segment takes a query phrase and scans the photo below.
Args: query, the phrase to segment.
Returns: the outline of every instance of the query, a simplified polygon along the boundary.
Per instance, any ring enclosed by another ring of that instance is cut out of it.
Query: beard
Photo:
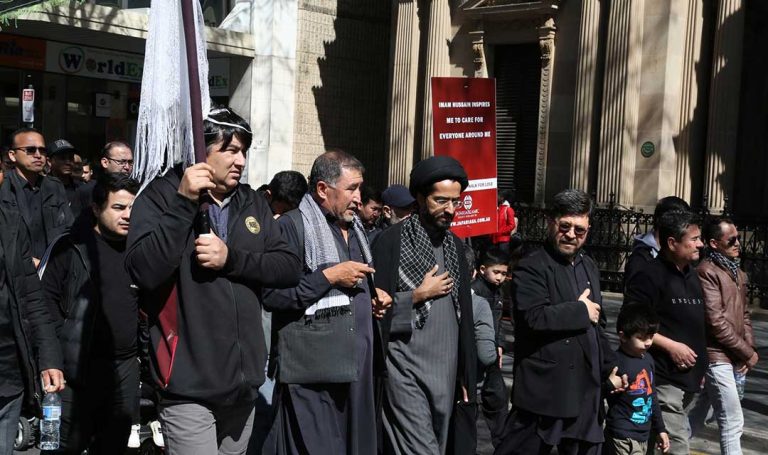
[[[421,218],[425,224],[431,227],[435,230],[443,233],[448,231],[450,229],[453,218],[453,214],[445,213],[435,216],[427,212],[420,213]]]

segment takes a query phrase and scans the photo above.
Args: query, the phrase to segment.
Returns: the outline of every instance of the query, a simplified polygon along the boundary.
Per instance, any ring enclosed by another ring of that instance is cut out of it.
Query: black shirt
[[[39,259],[42,258],[48,243],[46,232],[43,220],[42,205],[42,196],[40,184],[43,177],[38,178],[37,185],[33,186],[29,181],[17,176],[22,182],[22,188],[24,195],[24,201],[18,201],[22,214],[26,220],[32,246],[32,256]]]
[[[647,353],[641,358],[631,356],[618,349],[616,355],[619,376],[626,374],[629,380],[629,386],[625,392],[608,395],[609,410],[606,419],[606,432],[615,438],[624,439],[631,439],[642,442],[649,441],[651,427],[657,433],[665,431],[662,415],[655,391],[656,384],[654,376],[655,364],[652,355]]]
[[[677,267],[660,256],[652,261],[635,275],[627,284],[626,302],[637,302],[650,304],[658,314],[660,321],[659,334],[685,344],[697,354],[696,364],[690,369],[680,370],[667,353],[654,345],[650,350],[655,358],[657,376],[660,384],[670,384],[690,392],[698,392],[707,365],[705,308],[702,288],[697,274],[693,266],[687,266],[682,272]]]
[[[5,259],[2,245],[0,245],[0,264],[4,265],[0,269],[0,373],[0,397],[8,397],[16,395],[22,392],[24,387],[21,374],[10,306],[10,299],[5,270],[4,263]]]

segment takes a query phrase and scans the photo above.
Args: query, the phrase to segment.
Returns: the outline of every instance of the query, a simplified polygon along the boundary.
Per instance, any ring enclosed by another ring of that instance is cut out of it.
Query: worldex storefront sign
[[[141,83],[144,55],[93,48],[71,44],[48,41],[46,52],[46,71],[71,75],[126,82]]]
[[[463,204],[456,212],[452,225],[453,232],[461,238],[495,233],[497,229],[497,185],[495,80],[482,78],[432,78],[433,138],[435,156],[445,155],[450,156],[461,162],[469,177],[469,186],[461,196]]]

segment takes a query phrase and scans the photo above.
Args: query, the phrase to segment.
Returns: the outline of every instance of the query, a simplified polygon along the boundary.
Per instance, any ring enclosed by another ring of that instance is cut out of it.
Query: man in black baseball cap
[[[64,139],[58,139],[48,144],[48,157],[50,164],[50,175],[58,179],[64,185],[71,210],[75,214],[80,213],[79,200],[76,196],[77,189],[81,183],[74,177],[73,172],[75,165],[75,155],[77,151],[71,143]]]
[[[382,199],[383,205],[382,210],[382,214],[384,221],[387,225],[391,225],[399,223],[412,214],[414,210],[415,200],[405,185],[395,184],[391,185],[382,192]]]

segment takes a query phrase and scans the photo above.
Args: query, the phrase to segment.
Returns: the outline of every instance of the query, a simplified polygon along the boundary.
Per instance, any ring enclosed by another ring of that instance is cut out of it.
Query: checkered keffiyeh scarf
[[[425,275],[437,264],[432,243],[426,231],[419,220],[418,215],[414,214],[407,218],[403,223],[400,240],[401,244],[400,263],[398,273],[398,292],[412,291],[420,285]],[[447,233],[444,238],[442,245],[444,253],[445,267],[454,283],[451,293],[451,297],[459,321],[461,316],[459,305],[459,265],[457,249],[451,234]],[[419,329],[423,328],[429,315],[432,304],[431,299],[413,308],[412,327]]]
[[[710,249],[708,255],[708,259],[722,267],[733,275],[734,279],[738,281],[738,271],[740,267],[740,261],[738,258],[734,259],[730,259],[720,253]]]
[[[308,269],[314,271],[325,265],[332,265],[341,262],[332,230],[319,206],[312,198],[310,194],[306,194],[299,205],[304,225],[304,237],[305,259]],[[350,297],[336,289],[331,289],[325,296],[305,310],[305,316],[314,316],[319,312],[325,312],[332,313],[335,309],[350,305]],[[363,257],[368,265],[372,265],[372,257],[362,223],[356,215],[351,226],[361,247]]]

